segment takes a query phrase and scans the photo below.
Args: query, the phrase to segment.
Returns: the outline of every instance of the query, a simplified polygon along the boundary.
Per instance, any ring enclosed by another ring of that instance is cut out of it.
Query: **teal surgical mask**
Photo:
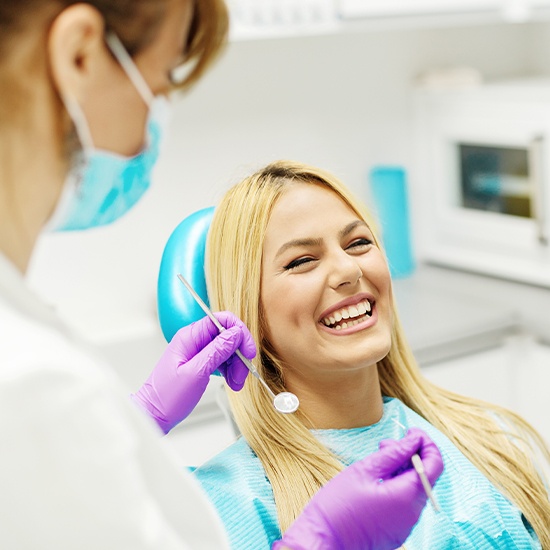
[[[109,151],[97,149],[94,145],[87,121],[81,108],[73,98],[64,95],[63,100],[75,127],[82,149],[70,170],[60,199],[55,212],[47,225],[51,230],[58,231],[81,230],[108,224],[118,219],[136,204],[150,186],[151,174],[159,154],[159,146],[167,116],[168,100],[163,96],[154,96],[137,67],[118,38],[112,33],[105,38],[109,47],[149,108],[149,115],[146,127],[145,145],[142,151],[134,156],[128,157]]]

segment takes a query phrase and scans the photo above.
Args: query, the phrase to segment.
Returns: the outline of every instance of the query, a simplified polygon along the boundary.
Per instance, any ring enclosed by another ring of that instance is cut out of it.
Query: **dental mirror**
[[[296,395],[290,392],[282,392],[276,395],[275,396],[272,391],[273,397],[273,404],[277,411],[286,414],[295,412],[299,406],[299,401]]]
[[[299,406],[299,400],[297,396],[290,392],[282,392],[276,395],[260,375],[250,360],[243,356],[241,352],[237,349],[235,353],[245,365],[253,376],[260,382],[270,395],[275,409],[280,413],[287,414],[295,412]],[[177,276],[191,294],[198,304],[212,321],[220,332],[226,330],[217,319],[209,308],[182,275],[178,274]]]

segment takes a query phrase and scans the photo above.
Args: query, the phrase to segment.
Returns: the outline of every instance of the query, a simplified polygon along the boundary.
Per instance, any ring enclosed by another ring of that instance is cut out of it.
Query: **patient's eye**
[[[365,238],[359,238],[349,244],[346,250],[349,250],[361,252],[367,249],[374,243],[369,239]]]
[[[288,264],[284,266],[285,271],[286,270],[292,270],[308,264],[315,261],[315,259],[310,257],[301,257],[292,261]]]

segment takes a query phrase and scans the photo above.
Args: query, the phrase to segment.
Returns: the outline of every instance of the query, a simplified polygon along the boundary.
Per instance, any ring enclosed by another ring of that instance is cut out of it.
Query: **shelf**
[[[527,22],[548,19],[550,15],[550,0],[378,0],[232,0],[228,2],[231,15],[230,40],[237,41],[333,34],[358,31],[418,28],[431,28],[445,26],[464,26],[484,24]]]
[[[407,2],[400,0],[341,0],[337,9],[339,16],[343,19],[353,19],[367,17],[399,17],[422,14],[426,15],[456,13],[454,14],[469,12],[498,11],[502,10],[503,0],[415,0]]]

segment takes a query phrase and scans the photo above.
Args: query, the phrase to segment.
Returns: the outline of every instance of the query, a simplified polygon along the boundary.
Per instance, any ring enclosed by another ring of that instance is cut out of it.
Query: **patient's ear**
[[[105,66],[112,63],[111,55],[104,41],[105,24],[102,14],[89,4],[79,3],[64,9],[55,19],[50,29],[47,42],[48,57],[53,81],[61,95],[69,96],[81,103],[84,99],[88,90],[92,88],[96,79],[104,75]]]

